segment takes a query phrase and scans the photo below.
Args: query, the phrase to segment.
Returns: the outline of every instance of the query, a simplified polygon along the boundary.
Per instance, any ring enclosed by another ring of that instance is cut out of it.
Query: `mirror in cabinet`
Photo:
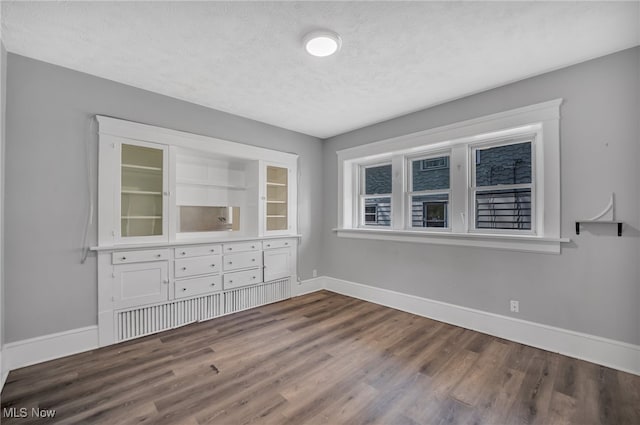
[[[121,238],[134,237],[161,236],[163,232],[163,218],[164,150],[144,146],[122,143],[121,148],[121,188],[120,192],[121,210]]]
[[[177,214],[174,222],[176,238],[180,240],[204,237],[223,237],[231,232],[235,235],[257,235],[257,221],[258,161],[249,160],[184,149],[173,149],[175,161],[175,210]]]
[[[274,166],[266,166],[266,231],[279,231],[288,229],[288,169]]]

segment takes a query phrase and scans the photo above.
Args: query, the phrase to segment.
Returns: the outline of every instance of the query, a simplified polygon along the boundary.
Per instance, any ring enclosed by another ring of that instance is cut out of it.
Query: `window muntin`
[[[408,203],[407,209],[410,215],[407,226],[413,229],[428,228],[433,230],[450,228],[449,223],[450,219],[449,215],[450,181],[449,152],[445,153],[433,154],[427,157],[409,158],[407,162],[410,176],[407,195]]]
[[[528,139],[471,146],[472,156],[475,160],[471,162],[472,166],[471,172],[472,180],[470,191],[472,210],[469,214],[474,217],[473,230],[480,231],[518,232],[534,233],[534,214],[535,210],[534,183],[533,138]]]
[[[360,225],[367,227],[377,226],[386,227],[391,227],[391,210],[392,204],[391,200],[392,186],[392,165],[389,163],[361,166],[360,201]]]

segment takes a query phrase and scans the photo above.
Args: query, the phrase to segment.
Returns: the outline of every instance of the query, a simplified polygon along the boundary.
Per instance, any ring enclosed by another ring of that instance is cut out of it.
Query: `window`
[[[532,158],[533,140],[504,143],[485,147],[474,147],[476,161],[473,165],[471,191],[475,209],[474,214],[475,229],[489,229],[527,231],[533,230],[532,214],[534,210]]]
[[[376,205],[371,205],[369,206],[365,206],[365,224],[377,224],[377,211],[378,209]]]
[[[565,239],[560,238],[560,140],[559,127],[561,98],[559,99],[404,136],[338,151],[339,171],[339,198],[338,236],[457,245],[467,245],[528,251],[557,253]]]
[[[449,155],[439,155],[429,158],[409,159],[410,176],[408,196],[408,210],[411,215],[411,228],[448,228],[448,209],[450,182]]]
[[[366,226],[380,226],[389,227],[391,224],[391,204],[392,182],[392,168],[391,164],[377,164],[375,165],[362,166],[361,171],[361,181],[360,208],[362,212],[361,225]]]
[[[440,158],[425,159],[420,162],[420,168],[422,171],[426,171],[439,168],[448,168],[449,164],[448,157],[438,157]]]

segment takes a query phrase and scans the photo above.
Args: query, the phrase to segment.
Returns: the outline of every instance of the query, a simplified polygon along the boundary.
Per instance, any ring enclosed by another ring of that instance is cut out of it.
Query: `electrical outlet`
[[[510,303],[510,311],[516,313],[520,312],[519,311],[519,301],[515,300],[511,300]]]
[[[317,270],[315,269],[313,269],[312,273],[312,277],[315,278],[317,277]]]

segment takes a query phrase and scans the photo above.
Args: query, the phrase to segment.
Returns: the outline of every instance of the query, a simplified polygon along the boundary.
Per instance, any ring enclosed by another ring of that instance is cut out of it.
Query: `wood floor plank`
[[[368,424],[419,425],[446,424],[595,424],[640,425],[640,377],[425,318],[326,291],[321,291],[308,295],[49,362],[10,372],[2,393],[3,424],[151,424],[155,425],[252,424],[307,424],[311,425]],[[52,419],[11,417],[19,408],[54,409],[57,415]]]

